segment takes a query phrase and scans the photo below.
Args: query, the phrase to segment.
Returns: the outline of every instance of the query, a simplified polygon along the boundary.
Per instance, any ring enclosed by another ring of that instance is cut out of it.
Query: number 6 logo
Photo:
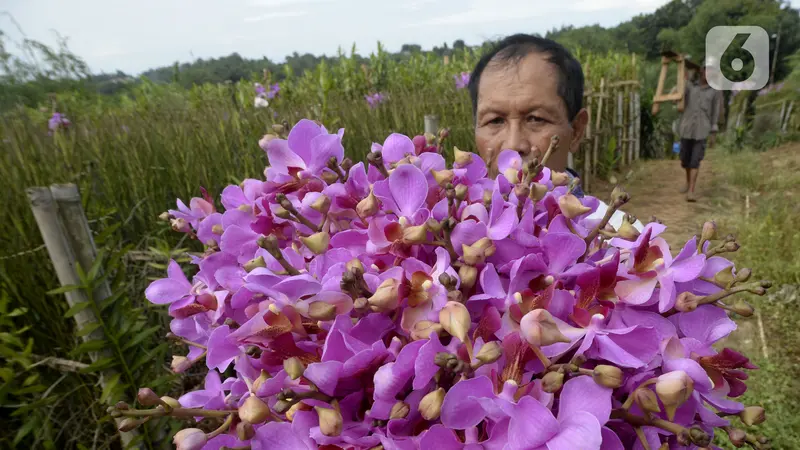
[[[769,37],[763,28],[756,26],[718,26],[711,29],[706,36],[706,75],[709,85],[716,90],[731,90],[736,82],[738,89],[751,90],[759,90],[765,86],[769,78]]]

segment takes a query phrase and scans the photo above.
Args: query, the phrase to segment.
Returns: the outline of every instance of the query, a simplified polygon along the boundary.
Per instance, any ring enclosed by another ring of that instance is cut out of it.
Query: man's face
[[[497,157],[502,150],[511,149],[520,153],[524,163],[536,157],[540,160],[547,150],[552,136],[559,135],[560,144],[549,158],[546,165],[552,169],[562,171],[566,168],[568,153],[578,149],[588,117],[586,111],[582,110],[573,121],[569,120],[565,102],[558,94],[559,73],[555,65],[547,61],[545,54],[535,53],[527,56],[516,64],[509,65],[490,62],[482,74],[478,89],[475,137],[479,153],[495,174]]]

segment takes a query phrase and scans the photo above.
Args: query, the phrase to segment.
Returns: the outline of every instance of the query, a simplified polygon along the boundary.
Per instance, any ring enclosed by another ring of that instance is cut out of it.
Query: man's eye
[[[528,116],[528,122],[534,123],[538,123],[546,121],[545,120],[539,116],[531,115],[532,116]]]
[[[489,124],[498,125],[504,123],[504,119],[501,117],[495,117],[488,122]]]

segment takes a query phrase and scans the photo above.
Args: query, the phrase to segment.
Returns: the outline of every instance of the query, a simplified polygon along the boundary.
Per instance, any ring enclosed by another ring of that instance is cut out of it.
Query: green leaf
[[[144,352],[134,361],[130,367],[130,372],[135,372],[141,367],[145,364],[154,360],[154,357],[166,351],[169,347],[168,343],[165,342],[152,349],[148,350]]]
[[[95,330],[101,326],[101,324],[96,322],[94,323],[90,323],[86,325],[76,332],[76,336],[78,337],[82,337],[90,334]]]
[[[24,386],[26,387],[31,385],[37,381],[39,377],[39,373],[35,373],[30,375],[24,380],[23,385]]]
[[[15,317],[23,315],[27,313],[28,309],[23,307],[19,307],[21,308],[16,308],[9,313],[8,316],[11,317]]]
[[[49,291],[45,294],[50,295],[56,295],[74,291],[83,287],[79,285],[67,285]]]
[[[120,380],[120,374],[115,374],[107,379],[101,395],[100,401],[107,404],[108,399],[113,395]]]
[[[122,347],[122,351],[127,350],[139,344],[143,341],[157,332],[161,329],[161,325],[157,325],[141,331],[130,341]]]
[[[75,269],[79,279],[84,286],[89,284],[89,280],[86,273],[79,263],[75,263]]]
[[[91,373],[105,370],[111,367],[116,363],[115,358],[111,357],[106,358],[102,358],[86,367],[79,370],[82,373]]]
[[[64,314],[64,318],[71,318],[91,305],[90,301],[86,300],[75,304],[67,310]]]
[[[97,277],[102,267],[103,262],[105,258],[104,250],[100,249],[87,275],[88,281],[94,281]]]
[[[13,377],[14,373],[10,368],[6,367],[2,367],[1,369],[0,367],[0,378],[2,378],[4,382],[8,383]]]
[[[29,434],[36,428],[39,426],[38,419],[34,416],[28,416],[28,420],[20,427],[16,435],[12,444],[14,447],[18,444]]]
[[[123,290],[119,290],[101,302],[99,306],[101,311],[105,310],[107,308],[115,303],[123,296],[125,292]]]
[[[90,352],[95,352],[100,350],[108,346],[108,342],[103,339],[97,339],[84,342],[77,346],[72,352],[72,354],[77,355]]]

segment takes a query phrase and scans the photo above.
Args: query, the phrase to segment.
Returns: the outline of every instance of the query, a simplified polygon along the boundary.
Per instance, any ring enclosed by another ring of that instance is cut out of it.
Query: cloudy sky
[[[279,62],[292,52],[334,55],[340,46],[348,50],[354,42],[362,55],[374,51],[379,40],[390,50],[398,50],[403,43],[419,44],[426,48],[463,38],[471,46],[487,39],[518,32],[543,32],[568,24],[579,26],[598,23],[604,26],[612,26],[637,14],[654,11],[667,0],[326,0],[1,0],[0,5],[0,28],[14,40],[21,36],[8,14],[13,17],[28,37],[53,45],[55,32],[68,37],[70,49],[85,59],[93,72],[121,70],[135,75],[149,68],[202,58],[217,57],[236,52],[245,57],[256,58],[264,56]]]

